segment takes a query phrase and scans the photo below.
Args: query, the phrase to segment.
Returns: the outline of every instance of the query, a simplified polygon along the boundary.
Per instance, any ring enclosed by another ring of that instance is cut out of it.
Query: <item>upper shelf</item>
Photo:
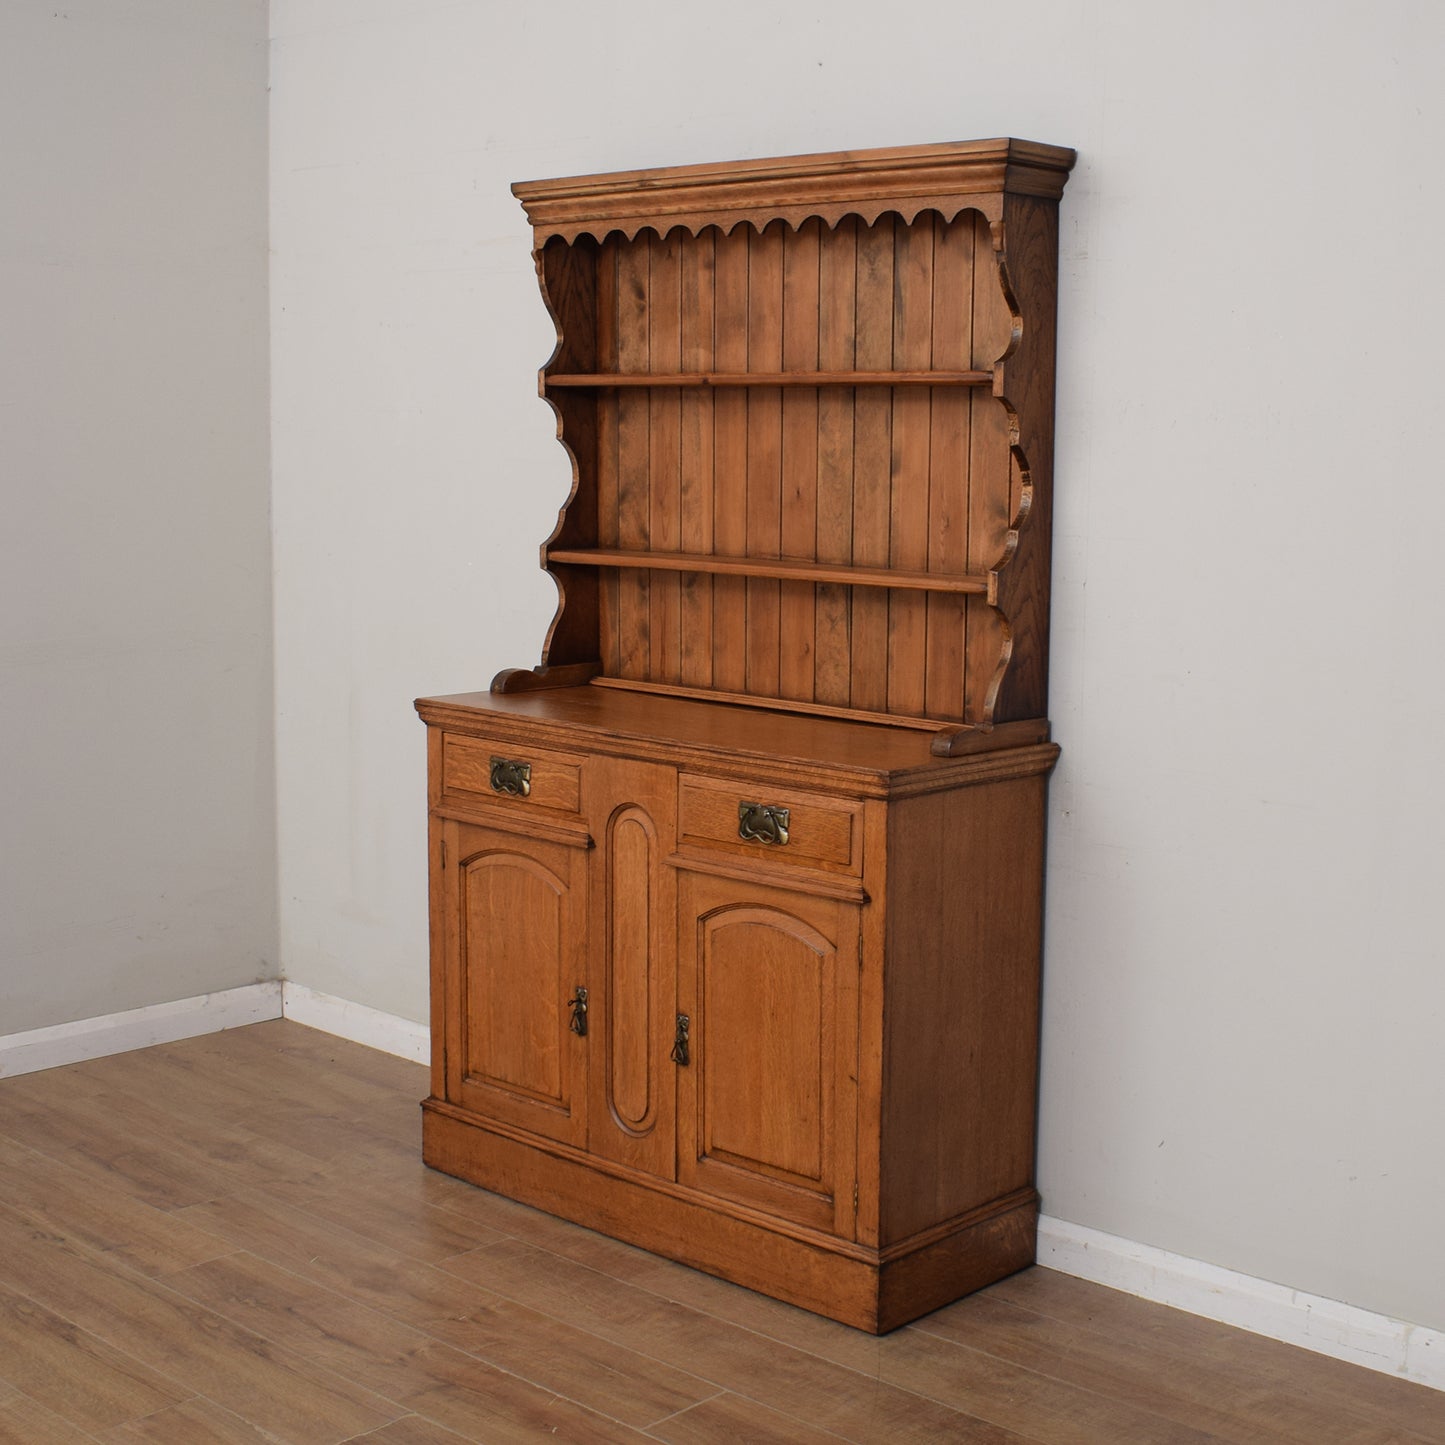
[[[868,386],[947,386],[982,387],[991,385],[994,379],[993,370],[893,370],[839,371],[644,373],[568,373],[544,374],[544,384],[550,388],[612,388],[633,387],[676,388]]]

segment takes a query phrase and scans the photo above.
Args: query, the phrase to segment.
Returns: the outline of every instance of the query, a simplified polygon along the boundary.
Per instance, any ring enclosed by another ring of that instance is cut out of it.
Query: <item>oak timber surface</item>
[[[940,759],[929,755],[927,733],[829,718],[819,718],[590,686],[515,694],[473,693],[418,700],[417,709],[425,721],[460,732],[491,728],[500,735],[527,736],[529,723],[567,729],[574,736],[585,735],[587,748],[603,752],[626,751],[628,743],[660,744],[710,755],[720,764],[744,758],[797,763],[847,773],[861,784],[869,777],[945,781],[974,764],[971,758]],[[1047,725],[1040,722],[1018,731],[1006,724],[979,735],[980,746],[1015,746],[1047,738]]]
[[[1445,1445],[1445,1396],[1035,1267],[880,1340],[724,1283],[427,1170],[416,1156],[426,1069],[280,1020],[0,1082],[0,1442],[326,1442],[364,1439],[377,1445],[455,1445],[455,1441],[896,1442],[1087,1445],[1214,1441],[1256,1445]]]

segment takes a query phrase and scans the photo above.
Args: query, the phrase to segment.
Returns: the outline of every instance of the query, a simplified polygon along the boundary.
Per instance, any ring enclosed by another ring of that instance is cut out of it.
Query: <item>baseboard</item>
[[[1351,1363],[1445,1391],[1445,1332],[1412,1324],[1043,1215],[1039,1221],[1037,1262],[1049,1268]]]
[[[382,1051],[423,1063],[429,1059],[429,1027],[288,981],[269,980],[209,994],[0,1036],[0,1078],[16,1076],[282,1017]]]
[[[17,1033],[0,1037],[0,1077],[11,1077],[282,1017],[282,984],[276,979],[217,992]]]
[[[282,1011],[285,1017],[303,1025],[382,1051],[421,1063],[428,1062],[430,1055],[430,1037],[428,1025],[412,1021],[286,980],[282,985]]]

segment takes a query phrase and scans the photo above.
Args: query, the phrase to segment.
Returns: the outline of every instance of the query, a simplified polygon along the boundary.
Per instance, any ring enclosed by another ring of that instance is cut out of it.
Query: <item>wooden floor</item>
[[[768,1300],[430,1172],[418,1160],[423,1068],[279,1021],[0,1082],[0,1441],[325,1442],[364,1439],[375,1445],[441,1445],[450,1441],[889,1442],[1077,1442],[1297,1442],[1301,1445],[1445,1444],[1445,1396],[1035,1268],[880,1341]]]

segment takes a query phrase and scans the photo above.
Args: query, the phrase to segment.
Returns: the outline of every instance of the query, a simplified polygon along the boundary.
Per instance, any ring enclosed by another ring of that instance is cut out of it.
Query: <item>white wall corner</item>
[[[427,1063],[430,1057],[430,1032],[428,1026],[286,980],[282,984],[282,1011],[285,1017],[303,1025],[385,1052],[420,1063]]]
[[[1037,1261],[1048,1268],[1348,1362],[1445,1391],[1445,1333],[1279,1285],[1044,1215],[1039,1220]]]
[[[282,1017],[281,981],[271,980],[188,998],[16,1033],[0,1037],[0,1077],[11,1077]]]

